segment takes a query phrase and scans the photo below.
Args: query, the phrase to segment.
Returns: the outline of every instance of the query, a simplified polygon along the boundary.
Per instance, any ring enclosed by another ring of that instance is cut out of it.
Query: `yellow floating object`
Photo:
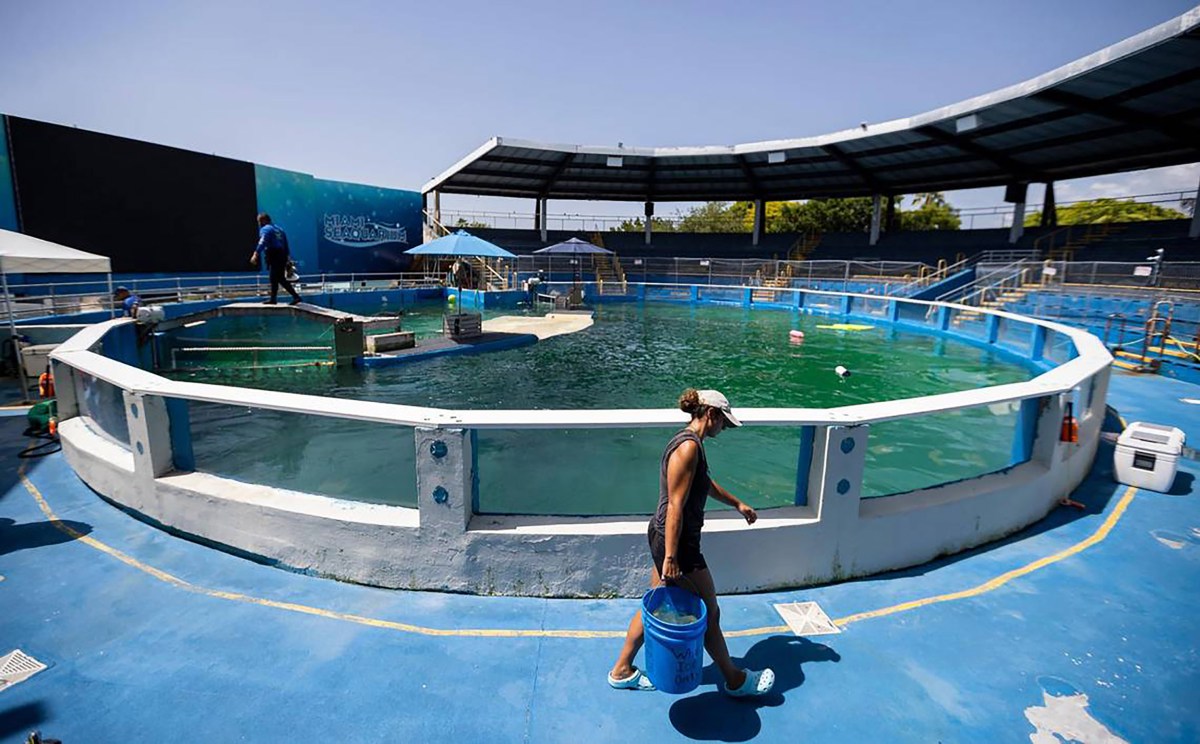
[[[837,330],[846,331],[862,331],[874,329],[874,326],[868,325],[848,323],[839,323],[837,324],[821,325],[815,326],[819,329]]]

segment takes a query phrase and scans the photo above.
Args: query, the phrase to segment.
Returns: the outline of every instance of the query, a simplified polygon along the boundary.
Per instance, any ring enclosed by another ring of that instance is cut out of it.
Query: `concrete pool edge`
[[[644,517],[503,517],[476,513],[475,430],[676,425],[679,411],[455,411],[175,382],[97,354],[108,335],[130,335],[130,321],[116,320],[82,330],[52,354],[59,382],[64,448],[78,475],[105,498],[167,531],[294,570],[379,586],[536,596],[634,596],[644,587]],[[797,484],[808,496],[804,506],[766,510],[754,529],[713,514],[704,549],[715,559],[732,560],[752,552],[765,558],[722,578],[722,591],[748,592],[821,583],[915,565],[1003,537],[1038,520],[1081,481],[1094,455],[1104,408],[1111,358],[1094,336],[1056,324],[995,312],[981,341],[996,344],[999,321],[1024,324],[1033,363],[1044,365],[1053,351],[1060,364],[1029,382],[831,410],[739,409],[739,415],[751,425],[802,426],[812,430],[811,455]],[[190,433],[172,420],[175,399],[209,401],[387,423],[415,428],[417,508],[383,507],[397,512],[375,520],[368,505],[187,472]],[[994,400],[1019,401],[1025,423],[1014,445],[1014,468],[908,493],[863,500],[860,495],[870,423],[985,404]],[[87,423],[88,390],[97,380],[115,386],[124,399],[125,450]],[[916,301],[932,324],[923,330],[961,340],[962,334],[946,333],[956,306]],[[1080,421],[1079,444],[1058,441],[1060,423],[1072,395]],[[881,323],[906,329],[894,299]],[[840,314],[849,315],[852,298],[843,299]]]
[[[86,425],[65,421],[61,435],[68,464],[92,489],[141,519],[230,552],[260,557],[273,565],[352,582],[394,588],[531,596],[636,596],[645,589],[645,518],[537,518],[473,516],[463,529],[456,529],[457,509],[423,500],[420,509],[361,504],[234,481],[205,474],[169,474],[149,480],[135,477],[107,459],[113,445]],[[748,592],[806,586],[913,566],[1003,537],[1041,519],[1082,480],[1091,465],[1098,437],[1090,437],[1091,447],[1057,441],[1055,422],[1046,419],[1037,439],[1033,459],[1007,472],[892,497],[863,500],[856,493],[838,494],[834,487],[822,491],[814,506],[766,510],[756,526],[748,527],[735,515],[712,515],[705,540],[705,554],[722,566],[721,591]],[[840,437],[866,434],[850,426],[826,438],[815,473],[845,467]],[[1093,415],[1080,425],[1098,431],[1103,418]],[[745,556],[770,556],[769,560],[746,561]],[[338,511],[355,510],[353,520]]]

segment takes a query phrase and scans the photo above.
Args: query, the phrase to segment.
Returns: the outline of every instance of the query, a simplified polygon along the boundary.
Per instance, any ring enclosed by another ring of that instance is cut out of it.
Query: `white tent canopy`
[[[108,257],[82,251],[8,230],[0,230],[0,274],[25,273],[110,273],[111,265]]]
[[[8,275],[14,273],[108,273],[109,296],[112,294],[111,265],[109,258],[71,248],[15,232],[0,229],[0,280],[10,333],[14,340],[18,373],[24,395],[28,393],[29,387],[25,372],[21,344],[15,340],[18,336],[14,313],[14,301],[9,291]],[[109,311],[115,312],[115,307]]]

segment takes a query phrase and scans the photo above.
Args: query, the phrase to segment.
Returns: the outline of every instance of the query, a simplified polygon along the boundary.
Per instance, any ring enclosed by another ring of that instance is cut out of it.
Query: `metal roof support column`
[[[1024,231],[1025,208],[1026,204],[1024,200],[1014,203],[1013,222],[1010,229],[1009,244],[1016,244],[1022,236]]]
[[[1056,204],[1054,190],[1054,182],[1048,181],[1045,185],[1045,191],[1040,222],[1040,226],[1045,227],[1057,227],[1057,221]]]
[[[539,231],[541,241],[545,242],[547,237],[543,228],[543,197],[535,197],[534,225],[534,229]]]
[[[888,233],[895,232],[898,228],[897,224],[896,201],[896,196],[889,193],[886,208],[886,216],[884,220],[884,231]]]
[[[434,190],[426,194],[423,194],[423,201],[425,202],[424,213],[424,225],[422,233],[423,242],[428,242],[433,240],[440,236],[440,231],[439,227],[441,223],[440,206],[440,191]],[[433,205],[432,210],[428,207],[427,197],[430,193],[433,197]]]
[[[1198,185],[1196,197],[1193,202],[1193,215],[1189,231],[1189,237],[1193,239],[1200,238],[1200,185]]]
[[[537,216],[538,228],[540,232],[540,239],[543,243],[548,242],[548,199],[544,198],[537,199]]]
[[[752,237],[752,245],[758,246],[765,227],[765,201],[757,198],[754,202],[754,215]]]
[[[872,207],[869,244],[872,246],[876,245],[880,236],[882,199],[879,193],[872,195]]]
[[[422,242],[430,242],[434,237],[433,225],[429,208],[429,192],[421,194],[422,202]]]
[[[1022,236],[1024,231],[1024,220],[1028,183],[1009,183],[1006,188],[1005,195],[1005,201],[1014,204],[1014,211],[1012,224],[1010,229],[1009,244],[1016,244]]]
[[[654,212],[654,203],[651,201],[646,201],[644,210],[645,220],[645,245],[651,245],[652,239],[652,220]]]

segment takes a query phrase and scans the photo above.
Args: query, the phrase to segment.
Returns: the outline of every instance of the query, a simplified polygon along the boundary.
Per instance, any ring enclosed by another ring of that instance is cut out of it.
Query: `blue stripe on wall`
[[[16,197],[12,174],[7,133],[7,117],[0,116],[0,229],[19,231],[19,225],[16,207]]]

